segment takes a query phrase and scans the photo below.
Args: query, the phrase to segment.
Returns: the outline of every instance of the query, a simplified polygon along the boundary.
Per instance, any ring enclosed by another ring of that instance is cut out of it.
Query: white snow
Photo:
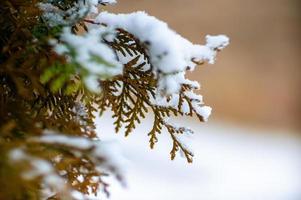
[[[202,106],[198,103],[197,102],[193,102],[192,105],[195,111],[198,115],[202,116],[205,122],[208,121],[209,116],[211,115],[212,109],[211,107],[207,106]]]
[[[123,29],[133,34],[143,43],[148,44],[149,52],[151,57],[151,61],[156,68],[164,73],[172,73],[186,70],[187,67],[194,68],[195,64],[191,63],[191,59],[211,60],[214,54],[208,55],[214,50],[210,48],[206,48],[207,46],[194,45],[190,42],[169,28],[167,24],[159,20],[152,16],[150,16],[144,12],[140,11],[128,14],[115,14],[104,12],[100,13],[96,19],[96,22],[104,23],[110,26]],[[209,47],[216,45],[225,47],[230,42],[226,36],[216,38],[208,35]]]
[[[149,150],[147,131],[152,127],[152,120],[150,119],[138,127],[130,137],[125,138],[121,135],[114,134],[114,128],[108,125],[111,121],[109,112],[103,118],[97,120],[98,132],[102,138],[118,140],[124,153],[130,161],[127,176],[127,187],[123,188],[115,180],[108,179],[111,184],[110,190],[111,194],[110,200],[164,200],[169,199],[184,200],[299,200],[301,196],[301,156],[301,140],[287,132],[251,129],[224,124],[216,123],[201,124],[195,121],[189,121],[177,120],[182,125],[190,126],[195,132],[192,142],[195,156],[193,164],[187,164],[184,159],[177,158],[173,161],[168,160],[171,143],[166,133],[161,134],[157,145],[154,150]]]
[[[96,22],[106,24],[110,27],[121,28],[131,33],[143,43],[147,45],[149,55],[152,63],[155,69],[155,73],[161,74],[158,86],[159,90],[164,90],[167,94],[172,94],[179,91],[181,83],[185,80],[184,76],[187,69],[193,70],[196,66],[196,62],[203,62],[207,61],[212,64],[214,62],[216,54],[216,50],[220,50],[229,44],[229,39],[225,36],[207,36],[207,45],[194,45],[186,39],[182,37],[174,31],[170,29],[166,23],[161,21],[154,17],[140,11],[128,14],[114,14],[106,12],[101,12],[96,18]]]
[[[151,101],[154,105],[177,108],[179,100],[179,92],[184,84],[189,85],[195,89],[199,89],[199,84],[185,78],[185,74],[187,70],[193,70],[197,64],[207,62],[211,64],[215,63],[216,52],[226,47],[229,43],[229,38],[224,35],[213,36],[209,35],[206,36],[206,45],[197,45],[193,44],[169,28],[167,24],[141,11],[128,14],[114,14],[106,12],[102,12],[96,17],[95,22],[105,24],[109,27],[114,28],[121,28],[133,34],[139,41],[147,46],[147,51],[154,69],[153,73],[157,76],[158,81],[157,85],[156,96],[154,99],[150,96]],[[192,105],[195,112],[203,117],[206,122],[211,112],[211,108],[203,105],[203,100],[201,95],[197,95],[192,90],[184,94],[192,101]],[[185,101],[181,109],[182,112],[188,114],[190,109]],[[118,55],[121,60],[129,60],[121,57],[123,55]],[[170,100],[167,100],[167,96]]]
[[[187,101],[184,101],[181,107],[181,112],[182,112],[186,115],[188,115],[190,113],[190,109],[189,105]]]
[[[101,87],[98,80],[104,80],[123,73],[123,65],[133,57],[129,55],[125,56],[115,52],[101,40],[104,38],[112,42],[116,34],[115,29],[120,28],[134,35],[139,41],[145,45],[153,70],[154,75],[158,79],[155,98],[151,97],[153,104],[166,107],[178,108],[179,96],[177,96],[181,90],[183,85],[188,85],[193,89],[185,94],[192,102],[193,110],[199,115],[203,116],[206,122],[211,112],[211,107],[203,106],[202,96],[195,94],[192,90],[200,87],[197,82],[186,79],[185,76],[187,70],[194,70],[197,65],[206,62],[212,64],[215,62],[216,52],[226,47],[229,43],[229,38],[224,35],[219,35],[215,36],[207,35],[205,45],[192,44],[192,43],[178,34],[173,30],[169,28],[167,24],[141,11],[128,14],[114,14],[106,12],[102,12],[94,19],[92,24],[89,24],[89,31],[83,35],[76,35],[71,33],[70,28],[64,28],[59,41],[53,40],[50,42],[56,52],[61,55],[65,55],[72,64],[80,65],[77,69],[79,74],[87,74],[82,79],[87,88],[91,91],[97,93],[101,93]],[[62,11],[50,4],[41,4],[40,7],[47,14],[53,15]],[[116,1],[104,1],[90,0],[81,6],[89,5],[89,9],[99,4],[112,3]],[[181,108],[183,113],[188,114],[190,110],[186,102]],[[139,63],[143,62],[140,57]],[[116,95],[120,94],[119,90]],[[148,69],[151,66],[147,65]]]
[[[58,7],[55,6],[50,3],[38,3],[37,6],[44,12],[43,15],[44,20],[48,23],[48,25],[53,27],[59,25],[68,26],[73,25],[78,22],[78,20],[82,19],[87,16],[91,14],[95,14],[99,13],[99,7],[102,3],[103,5],[110,4],[114,4],[118,1],[114,0],[80,0],[75,3],[74,3],[72,7],[67,10],[62,10]]]
[[[203,98],[202,95],[195,94],[194,92],[189,91],[185,91],[184,94],[186,96],[192,100],[202,103],[203,102]]]
[[[70,27],[65,27],[60,37],[59,41],[51,40],[50,44],[54,46],[54,50],[60,55],[65,55],[67,59],[71,64],[75,64],[77,72],[81,77],[84,83],[89,90],[95,93],[101,93],[101,87],[98,80],[105,80],[123,73],[123,64],[132,59],[132,55],[122,55],[113,51],[113,49],[104,43],[103,40],[112,41],[116,35],[116,29],[119,28],[129,32],[145,46],[155,76],[157,80],[156,96],[151,98],[154,105],[177,108],[179,101],[179,94],[184,85],[189,85],[192,89],[185,94],[192,102],[194,112],[203,117],[206,122],[211,112],[211,107],[203,106],[202,95],[196,95],[192,90],[200,87],[198,83],[185,78],[187,70],[194,70],[196,66],[205,62],[214,64],[217,52],[226,47],[229,43],[229,38],[224,35],[219,35],[215,36],[207,35],[205,45],[194,44],[184,38],[168,27],[166,23],[144,12],[140,11],[127,14],[116,14],[105,12],[100,12],[96,17],[88,13],[99,13],[97,6],[100,4],[111,4],[117,2],[114,0],[92,0],[84,1],[82,0],[77,3],[73,7],[66,11],[61,10],[50,3],[40,3],[39,6],[44,12],[44,19],[48,21],[50,26],[59,24],[70,26],[74,21],[88,17],[92,17],[88,21],[93,23],[88,25],[88,32],[82,35],[78,35],[71,33]],[[189,112],[189,108],[186,101],[180,110],[187,115]],[[143,62],[140,57],[139,63]],[[120,94],[120,89],[116,94]],[[149,68],[150,64],[145,67]]]
[[[11,150],[11,151],[9,155],[12,163],[15,164],[26,162],[30,164],[31,168],[26,171],[25,170],[22,174],[23,179],[32,180],[36,178],[41,176],[42,178],[43,186],[42,184],[43,190],[51,191],[50,190],[54,189],[58,192],[63,192],[65,188],[66,190],[65,180],[61,177],[57,175],[51,163],[43,159],[36,157],[32,156],[24,151],[22,148],[18,148]],[[45,191],[41,191],[42,194]]]
[[[87,138],[82,137],[66,136],[68,135],[57,134],[53,132],[49,131],[47,131],[47,133],[39,137],[29,139],[32,141],[49,144],[54,144],[67,146],[79,149],[85,150],[89,149],[93,147],[93,142]]]
[[[119,179],[123,177],[123,172],[125,171],[127,160],[123,158],[123,155],[118,146],[118,143],[111,141],[106,141],[92,140],[88,138],[82,137],[71,136],[59,134],[49,130],[46,130],[42,136],[29,139],[29,141],[47,144],[67,146],[79,150],[84,150],[90,158],[101,172],[110,172],[116,175]],[[18,151],[11,155],[15,161],[19,156]],[[73,151],[73,153],[80,156],[80,153],[77,151]]]
[[[118,2],[115,0],[100,0],[100,3],[105,4],[115,4]]]
[[[111,141],[107,140],[109,141],[102,141],[98,143],[100,144],[95,146],[97,147],[93,150],[93,155],[97,158],[99,158],[105,160],[105,162],[103,162],[99,165],[99,169],[103,172],[110,172],[116,175],[117,179],[123,183],[125,181],[124,178],[124,174],[126,173],[128,164],[128,160],[124,157],[124,154],[121,149],[120,146],[119,142],[115,141]]]
[[[219,35],[215,36],[207,35],[206,38],[206,46],[212,49],[216,49],[221,50],[224,48],[228,45],[229,45],[229,38],[227,36],[223,35]]]
[[[100,27],[97,29],[92,29],[87,33],[83,35],[76,35],[70,32],[70,28],[64,28],[63,32],[60,38],[60,42],[52,40],[51,43],[54,46],[54,50],[59,54],[68,56],[70,62],[78,64],[81,68],[78,70],[84,70],[89,74],[84,77],[84,81],[89,89],[94,92],[100,92],[100,88],[99,86],[98,79],[106,79],[117,75],[122,74],[123,66],[121,63],[117,61],[117,58],[113,50],[103,42],[101,40],[102,36],[112,34],[109,29],[104,27]],[[82,74],[86,74],[83,71]]]

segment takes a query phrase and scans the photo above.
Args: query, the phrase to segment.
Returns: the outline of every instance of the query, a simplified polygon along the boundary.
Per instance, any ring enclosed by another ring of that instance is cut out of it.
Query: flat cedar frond
[[[98,190],[102,182],[94,181],[103,175],[94,168],[94,163],[89,158],[89,154],[92,149],[83,150],[62,145],[56,144],[44,144],[38,141],[32,141],[28,140],[28,145],[34,145],[34,148],[32,148],[30,154],[33,155],[39,155],[47,160],[51,160],[53,167],[60,173],[62,178],[66,179],[70,184],[71,182],[71,187],[86,194],[90,194],[92,188],[93,191]],[[61,156],[64,155],[64,157]],[[81,179],[81,181],[78,180]]]
[[[45,118],[49,123],[43,123],[48,124],[47,129],[53,129],[55,128],[62,132],[66,131],[70,134],[81,135],[85,135],[91,137],[96,137],[94,121],[93,122],[95,109],[88,102],[85,106],[77,102],[78,94],[70,95],[66,96],[61,93],[57,93],[55,94],[49,93],[46,97],[38,96],[32,105],[32,108],[37,111],[36,116],[34,117],[41,118]]]
[[[209,108],[204,108],[201,96],[193,92],[199,85],[185,78],[185,71],[205,62],[213,63],[217,52],[229,43],[227,36],[207,36],[207,45],[194,45],[171,30],[161,21],[142,12],[120,15],[101,12],[96,16],[91,14],[99,11],[99,6],[112,3],[116,1],[92,0],[26,0],[0,0],[0,149],[2,157],[0,161],[0,199],[32,199],[67,200],[75,199],[74,192],[84,196],[79,199],[88,199],[87,194],[96,194],[100,189],[108,195],[108,184],[101,179],[109,173],[115,175],[118,180],[122,181],[122,172],[119,168],[124,167],[121,154],[110,142],[100,141],[95,130],[95,114],[110,109],[113,114],[114,124],[116,133],[125,128],[125,136],[129,136],[150,111],[154,119],[151,129],[147,131],[150,147],[153,148],[158,141],[158,135],[166,128],[172,142],[171,159],[174,159],[178,151],[185,156],[188,162],[192,162],[193,154],[183,142],[183,137],[192,133],[190,129],[175,126],[168,122],[168,117],[196,115],[202,121],[206,121]],[[152,30],[144,30],[146,26]]]
[[[178,95],[179,99],[177,107],[165,107],[153,104],[150,98],[156,98],[157,88],[156,90],[157,80],[154,73],[151,69],[153,68],[149,61],[149,56],[146,47],[142,44],[131,34],[122,29],[118,29],[117,38],[112,42],[107,42],[107,44],[111,46],[122,59],[122,57],[131,58],[128,62],[124,64],[124,72],[122,76],[118,76],[111,81],[102,81],[103,95],[98,104],[101,110],[104,110],[109,107],[113,112],[114,123],[116,132],[118,132],[123,125],[125,126],[125,136],[128,136],[134,129],[137,123],[141,123],[141,121],[145,116],[148,111],[152,111],[154,118],[153,126],[148,134],[150,137],[150,147],[153,149],[158,140],[157,135],[161,133],[164,126],[167,129],[173,142],[173,147],[171,151],[171,159],[174,159],[177,151],[181,150],[186,158],[188,162],[192,162],[192,158],[193,154],[179,141],[175,134],[183,134],[185,129],[177,129],[171,125],[165,122],[165,118],[180,115],[192,116],[195,113],[201,121],[204,121],[202,116],[196,111],[192,104],[195,100],[186,95],[185,92],[197,89],[192,85],[187,83],[182,85],[182,88]],[[190,111],[186,113],[182,112],[182,107],[184,103],[188,104]]]
[[[141,44],[139,40],[135,38],[132,34],[122,29],[117,29],[117,36],[118,34],[117,40],[116,40],[113,42],[106,42],[113,48],[117,51],[123,54],[123,55],[125,58],[128,54],[131,58],[132,57],[136,55],[142,56],[142,57],[148,64],[150,63],[149,58],[149,57],[146,52],[146,48],[147,49],[145,44]]]

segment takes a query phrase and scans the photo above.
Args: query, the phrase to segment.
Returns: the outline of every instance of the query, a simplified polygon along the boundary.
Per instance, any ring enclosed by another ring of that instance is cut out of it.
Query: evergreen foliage
[[[108,25],[97,23],[88,18],[93,1],[75,0],[62,1],[58,0],[47,1],[35,0],[1,0],[0,6],[0,148],[2,156],[0,160],[0,199],[70,199],[75,199],[74,190],[83,194],[96,194],[101,188],[106,194],[108,184],[102,181],[102,177],[110,173],[115,174],[118,179],[122,179],[122,175],[116,166],[110,163],[110,156],[98,152],[101,143],[95,131],[94,119],[97,112],[102,113],[109,109],[113,112],[114,122],[116,133],[124,126],[127,137],[145,117],[147,112],[152,112],[154,117],[153,127],[148,134],[150,138],[150,147],[154,148],[157,138],[157,134],[161,134],[163,127],[167,130],[173,143],[173,147],[170,153],[171,159],[175,158],[177,151],[182,151],[188,162],[192,162],[193,153],[178,139],[180,135],[193,132],[185,127],[177,127],[167,122],[165,118],[171,116],[191,116],[195,114],[201,121],[205,120],[193,104],[203,103],[199,99],[189,93],[198,88],[193,82],[182,83],[180,91],[173,96],[160,91],[169,103],[173,98],[178,98],[176,106],[164,106],[151,102],[157,98],[159,77],[171,75],[158,71],[154,73],[154,67],[149,56],[147,43],[141,41],[128,31],[118,28],[114,33],[116,37],[112,40],[107,38],[107,33],[102,33],[100,40],[114,51],[118,60],[127,59],[123,65],[123,70],[121,74],[97,74],[97,84],[101,89],[99,93],[89,89],[89,83],[91,72],[83,66],[76,59],[76,50],[66,44],[68,51],[68,55],[58,53],[54,46],[64,44],[61,36],[65,28],[69,27],[74,35],[83,35],[89,31],[89,25],[104,27]],[[52,13],[59,13],[62,18],[61,23],[51,22],[51,17],[45,15],[38,3],[47,3],[48,9],[60,9]],[[113,70],[114,64],[95,54],[92,61]],[[60,136],[66,136],[68,142],[59,142],[65,140]],[[188,106],[188,111],[183,111],[184,105]],[[109,167],[99,169],[103,164]],[[86,4],[87,10],[81,10]],[[107,4],[103,1],[99,1],[103,5]],[[86,143],[86,147],[79,145]]]

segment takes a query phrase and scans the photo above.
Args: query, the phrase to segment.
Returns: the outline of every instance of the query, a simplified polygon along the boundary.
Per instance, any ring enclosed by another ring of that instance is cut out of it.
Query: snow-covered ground
[[[171,143],[167,134],[162,134],[159,138],[159,142],[154,151],[149,149],[147,133],[152,124],[151,117],[126,139],[120,134],[115,136],[110,118],[107,114],[96,123],[103,126],[98,127],[99,134],[106,140],[116,140],[120,143],[122,151],[129,162],[127,167],[126,178],[127,184],[126,189],[110,177],[109,181],[113,184],[110,188],[111,194],[110,200],[217,200],[301,200],[301,141],[293,136],[284,136],[289,134],[270,133],[263,131],[253,130],[215,123],[202,124],[193,120],[180,122],[196,130],[191,142],[195,155],[193,164],[189,164],[179,155],[174,162],[169,160],[169,154]]]

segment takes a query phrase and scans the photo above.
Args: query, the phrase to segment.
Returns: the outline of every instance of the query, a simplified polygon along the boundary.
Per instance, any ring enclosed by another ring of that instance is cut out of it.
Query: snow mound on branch
[[[20,148],[16,148],[16,149],[11,150],[10,154],[9,154],[11,162],[14,164],[17,164],[21,162],[27,162],[31,165],[31,169],[30,169],[22,174],[22,177],[27,180],[32,180],[38,177],[43,177],[43,182],[44,186],[42,187],[46,188],[48,187],[54,189],[59,192],[63,192],[65,188],[65,181],[61,176],[57,175],[51,163],[43,159],[29,155],[24,150]]]
[[[207,45],[195,45],[190,42],[169,28],[167,24],[152,16],[150,16],[144,12],[141,11],[128,14],[114,14],[106,12],[100,13],[96,19],[97,22],[106,24],[114,27],[123,29],[135,35],[141,42],[147,44],[152,63],[156,68],[164,73],[172,73],[186,70],[188,68],[192,69],[197,65],[191,60],[193,59],[199,61],[210,61],[210,63],[214,63],[215,55],[215,50],[216,48],[220,50],[229,44],[229,38],[223,35],[215,37],[211,36],[207,36]]]
[[[115,4],[118,2],[115,0],[100,0],[100,4]],[[93,0],[96,1],[98,0]]]
[[[30,141],[47,144],[58,145],[74,148],[75,149],[87,151],[90,158],[100,170],[108,171],[116,175],[118,179],[122,180],[122,177],[124,173],[123,167],[125,166],[127,162],[122,153],[117,143],[113,141],[107,141],[93,140],[88,138],[82,137],[70,136],[59,134],[49,130],[46,130],[42,136],[30,139]]]
[[[91,91],[95,92],[99,92],[99,86],[98,79],[100,78],[104,79],[112,77],[123,73],[123,66],[117,59],[115,54],[113,50],[103,42],[100,40],[104,37],[109,38],[111,34],[111,31],[104,27],[96,29],[92,29],[84,35],[76,35],[71,32],[70,28],[65,27],[60,37],[60,42],[55,40],[51,42],[54,47],[54,50],[60,55],[66,55],[71,63],[76,63],[89,75],[84,78],[86,85]]]
[[[105,24],[110,27],[123,29],[133,34],[142,43],[146,45],[151,62],[154,68],[154,73],[159,75],[159,80],[158,87],[159,91],[164,91],[168,94],[178,93],[185,79],[184,77],[186,69],[193,70],[198,64],[206,62],[213,64],[215,61],[216,51],[221,50],[229,44],[229,39],[226,35],[212,36],[206,36],[206,45],[199,45],[193,44],[189,41],[170,29],[166,23],[161,21],[154,17],[140,11],[128,14],[114,14],[106,12],[100,13],[96,18],[96,22]]]
[[[44,12],[42,16],[43,16],[43,19],[47,22],[49,26],[53,27],[59,25],[68,26],[76,24],[78,20],[82,19],[88,15],[91,14],[95,14],[99,13],[99,6],[101,5],[114,4],[118,2],[115,0],[78,0],[76,4],[75,2],[72,7],[67,10],[63,10],[56,6],[51,3],[38,3],[37,6]]]
[[[221,50],[226,47],[229,43],[229,38],[227,36],[223,35],[219,35],[215,36],[207,35],[206,38],[206,46],[214,50]]]

